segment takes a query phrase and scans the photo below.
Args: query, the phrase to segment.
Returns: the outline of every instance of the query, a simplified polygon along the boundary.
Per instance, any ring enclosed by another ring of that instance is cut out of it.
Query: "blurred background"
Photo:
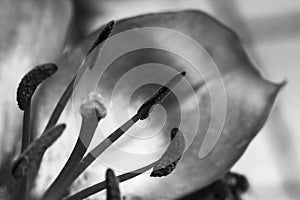
[[[4,153],[10,151],[9,142],[5,142],[2,136],[8,137],[10,141],[14,141],[14,135],[10,135],[6,132],[15,132],[20,125],[14,123],[21,120],[18,111],[11,112],[16,109],[14,103],[15,96],[6,94],[15,90],[17,81],[27,71],[27,67],[22,67],[15,60],[21,61],[23,66],[31,66],[38,62],[53,59],[63,46],[65,39],[62,34],[67,32],[68,25],[71,20],[70,31],[73,37],[68,37],[67,43],[72,44],[79,40],[109,20],[122,18],[141,14],[168,10],[197,9],[207,12],[236,31],[241,38],[250,56],[256,65],[263,73],[266,78],[275,82],[287,80],[288,84],[281,93],[276,105],[267,123],[252,143],[244,155],[234,167],[233,171],[246,175],[250,182],[252,187],[245,199],[254,200],[258,199],[289,200],[300,199],[300,128],[299,124],[300,114],[300,55],[300,1],[294,0],[277,1],[271,0],[106,0],[73,0],[73,8],[69,1],[26,1],[26,6],[20,5],[17,0],[0,0],[0,91],[2,95],[0,108],[1,116],[4,120],[0,120],[1,131],[0,136],[0,160],[4,163]],[[41,25],[45,27],[45,34],[48,30],[56,34],[46,36],[33,30]],[[17,25],[25,35],[19,36],[15,30]],[[40,41],[37,46],[32,46],[32,42]],[[10,48],[14,43],[18,44],[14,49]],[[30,56],[33,52],[37,52],[35,57]],[[45,17],[35,20],[38,15]],[[27,40],[26,34],[31,36]],[[75,32],[72,27],[77,27]],[[7,30],[4,35],[3,30]]]

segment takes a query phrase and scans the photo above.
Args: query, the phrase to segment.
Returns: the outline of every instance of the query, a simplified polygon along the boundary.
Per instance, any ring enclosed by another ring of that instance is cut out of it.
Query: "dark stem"
[[[23,118],[23,127],[22,138],[21,153],[27,148],[31,141],[31,100],[28,101],[24,109]],[[27,175],[20,180],[17,181],[16,191],[15,196],[13,199],[18,200],[26,200],[27,196]]]
[[[92,195],[93,195],[105,189],[106,187],[106,181],[102,181],[94,185],[82,190],[71,196],[65,199],[66,200],[80,200]],[[123,182],[131,179],[149,170],[154,167],[157,163],[158,161],[155,162],[150,164],[146,166],[136,170],[117,176],[118,177],[120,182]]]
[[[57,122],[60,116],[66,105],[72,94],[74,89],[74,84],[76,79],[76,75],[69,84],[58,102],[48,122],[44,131],[44,132],[48,129],[56,125]]]
[[[27,148],[31,141],[30,142],[31,138],[31,101],[29,101],[26,106],[24,110],[23,119],[23,126],[22,143],[21,152],[22,152]]]

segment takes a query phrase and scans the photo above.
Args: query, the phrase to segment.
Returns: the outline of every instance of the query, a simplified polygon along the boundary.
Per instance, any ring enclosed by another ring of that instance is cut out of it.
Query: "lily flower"
[[[33,198],[40,199],[62,169],[76,142],[80,128],[80,106],[85,97],[91,92],[96,91],[100,93],[107,108],[107,116],[100,121],[91,144],[85,148],[92,148],[105,139],[108,133],[121,126],[135,111],[139,109],[143,102],[150,98],[157,89],[170,95],[164,99],[161,95],[154,96],[155,100],[147,110],[148,115],[132,126],[121,139],[112,144],[108,144],[111,148],[107,150],[72,183],[64,196],[67,197],[104,179],[106,168],[112,168],[117,174],[129,172],[147,165],[159,159],[170,142],[170,130],[177,126],[185,137],[185,149],[179,145],[183,154],[173,160],[172,173],[165,177],[154,178],[149,175],[143,175],[120,184],[121,194],[127,199],[139,197],[143,199],[175,199],[189,194],[205,187],[223,178],[243,154],[252,140],[261,129],[268,117],[277,96],[284,83],[275,84],[264,78],[248,56],[237,34],[212,16],[197,10],[186,10],[148,14],[117,20],[110,37],[103,43],[91,51],[90,47],[97,38],[103,27],[66,49],[64,41],[70,15],[69,4],[50,0],[46,4],[54,11],[58,9],[66,9],[64,20],[61,32],[55,32],[52,26],[46,26],[48,22],[32,24],[42,24],[49,28],[39,34],[44,42],[39,44],[46,49],[40,59],[24,57],[30,60],[26,66],[48,61],[56,63],[59,70],[45,83],[34,97],[34,133],[43,134],[47,121],[64,90],[76,75],[80,73],[80,78],[76,79],[71,100],[58,120],[66,125],[65,131],[56,143],[52,145],[44,155],[38,172],[30,191]],[[13,56],[23,55],[29,45],[23,45],[20,31]],[[173,84],[169,77],[184,71],[184,79]],[[100,192],[95,195],[96,198],[105,199],[105,193]],[[52,43],[55,48],[49,53],[46,47]],[[81,63],[89,67],[81,74]],[[52,12],[54,20],[49,23],[62,18]],[[24,31],[30,36],[31,29],[25,26],[28,30]],[[166,89],[163,87],[171,85],[172,89]],[[12,60],[4,64],[11,64]],[[153,104],[160,104],[153,108]]]
[[[110,38],[96,52],[88,62],[90,73],[78,83],[80,89],[74,92],[72,103],[61,116],[60,120],[72,125],[68,128],[60,141],[45,156],[37,182],[41,186],[49,185],[54,175],[59,171],[49,172],[49,168],[56,169],[62,164],[57,161],[69,155],[67,147],[69,143],[73,144],[74,132],[77,122],[72,107],[76,109],[79,102],[92,90],[97,90],[111,106],[108,110],[108,116],[99,123],[105,127],[95,133],[96,140],[102,140],[101,133],[119,126],[133,109],[139,108],[141,100],[146,100],[157,88],[161,80],[167,80],[170,74],[175,71],[186,71],[186,79],[192,89],[183,86],[163,104],[167,117],[160,131],[160,135],[146,142],[130,142],[130,137],[120,141],[114,150],[106,152],[98,163],[88,168],[86,178],[79,179],[71,188],[71,193],[90,185],[103,177],[104,172],[107,167],[117,168],[122,172],[137,168],[157,157],[157,153],[150,152],[156,148],[161,148],[165,145],[168,129],[181,120],[180,128],[187,138],[188,146],[176,170],[168,177],[155,179],[142,176],[121,185],[123,195],[129,197],[133,195],[146,199],[173,199],[206,186],[219,179],[232,167],[243,154],[247,147],[265,123],[279,91],[284,83],[276,84],[265,79],[251,61],[235,32],[214,18],[205,13],[195,10],[178,11],[149,14],[118,20]],[[90,44],[96,39],[98,30],[80,42],[58,59],[57,63],[59,70],[46,85],[38,98],[39,106],[40,132],[45,122],[45,116],[49,114],[56,103],[56,99],[78,71],[80,65],[89,49]],[[163,112],[155,112],[146,128],[132,130],[129,135],[137,136],[138,130],[156,131],[158,119],[162,120]],[[141,70],[135,67],[151,63],[162,63],[173,70],[166,70],[163,66],[147,65]],[[130,46],[132,51],[124,51],[122,55],[118,50]],[[129,156],[135,151],[141,151],[144,155],[136,156]],[[188,39],[178,40],[177,34],[181,34]],[[203,48],[194,47],[192,41],[200,44]],[[149,80],[148,85],[141,84],[142,79]],[[39,186],[36,192],[44,190]],[[140,46],[146,40],[147,45]],[[150,149],[145,151],[145,145]],[[96,79],[98,84],[93,84]],[[121,78],[128,75],[126,79]]]

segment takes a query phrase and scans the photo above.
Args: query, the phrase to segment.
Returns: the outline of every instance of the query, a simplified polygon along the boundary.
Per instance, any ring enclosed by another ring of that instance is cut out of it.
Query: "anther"
[[[51,76],[57,71],[57,67],[56,65],[51,63],[47,63],[47,64],[40,65],[34,68],[27,73],[22,79],[18,87],[17,92],[17,99],[18,105],[21,110],[25,110],[26,105],[30,100],[35,91],[39,84],[45,80],[47,78]]]
[[[113,171],[114,170],[108,169],[106,172],[106,180],[107,196],[107,200],[121,200],[121,195],[119,185],[119,181],[117,177],[115,175]]]
[[[166,151],[162,156],[158,162],[153,168],[153,172],[149,175],[152,177],[157,177],[166,176],[170,174],[176,167],[184,152],[185,148],[185,139],[182,133],[178,128],[175,128],[171,130],[171,142]]]
[[[109,22],[108,22],[100,32],[96,39],[90,48],[87,54],[89,54],[100,44],[108,38],[111,34],[115,25],[115,21],[113,20]]]
[[[80,114],[81,114],[83,118],[90,118],[96,116],[98,121],[99,121],[106,116],[107,112],[107,110],[104,104],[102,96],[98,93],[94,92],[91,92],[88,96],[88,97],[81,105],[80,110]]]
[[[163,86],[156,92],[155,92],[153,96],[149,99],[138,109],[137,113],[140,113],[141,115],[140,120],[143,120],[147,118],[152,110],[151,108],[155,105],[158,104],[162,103],[162,102],[170,93],[172,88],[176,86],[182,79],[186,74],[186,72],[184,71],[176,75],[172,78]]]
[[[14,161],[12,169],[12,174],[15,179],[21,178],[27,175],[28,171],[31,169],[37,168],[40,159],[48,148],[60,137],[66,126],[65,124],[61,124],[46,131],[44,135],[37,139],[29,145],[25,151]]]

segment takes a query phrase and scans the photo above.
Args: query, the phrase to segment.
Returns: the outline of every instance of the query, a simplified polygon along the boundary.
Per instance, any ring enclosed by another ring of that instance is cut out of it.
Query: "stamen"
[[[110,36],[115,25],[115,21],[113,19],[112,21],[108,22],[100,32],[96,39],[90,48],[87,54],[90,54],[93,50],[94,49],[100,44],[104,41]]]
[[[107,200],[121,200],[121,195],[119,185],[119,181],[117,177],[115,175],[113,171],[114,170],[108,169],[106,172],[106,180],[107,196]]]
[[[152,110],[151,108],[155,105],[158,104],[162,103],[162,102],[170,93],[172,88],[176,86],[182,79],[186,74],[186,72],[184,71],[179,74],[178,74],[171,79],[163,86],[156,92],[155,92],[153,96],[149,99],[138,109],[138,113],[143,114],[140,119],[141,120],[143,120],[147,118]]]
[[[62,124],[50,129],[43,135],[30,144],[26,150],[14,161],[12,169],[12,174],[15,179],[18,179],[23,177],[27,175],[28,171],[31,169],[37,168],[38,163],[39,159],[43,156],[46,150],[60,137],[66,126],[65,124]]]
[[[44,80],[49,77],[57,71],[57,66],[51,63],[46,64],[42,65],[36,67],[31,70],[24,76],[19,84],[17,91],[17,102],[20,109],[24,111],[23,116],[23,127],[22,138],[21,153],[27,148],[31,141],[31,98],[39,84]],[[11,199],[17,200],[21,199],[26,199],[27,187],[27,177],[25,176],[17,182],[16,187],[16,191],[15,196]]]
[[[185,140],[183,135],[181,131],[178,130],[178,128],[175,128],[171,130],[171,142],[168,148],[159,161],[156,166],[154,166],[152,173],[149,175],[152,177],[157,177],[166,176],[170,174],[175,168],[181,157],[184,152],[185,146]]]
[[[63,184],[70,174],[74,168],[81,160],[86,152],[88,147],[90,144],[93,137],[99,121],[106,116],[107,111],[102,99],[101,95],[95,92],[91,92],[86,100],[83,101],[80,108],[80,113],[82,116],[82,123],[78,139],[74,148],[68,160],[59,174],[54,181],[50,186],[46,192],[45,195],[53,193]]]
[[[34,92],[40,83],[44,81],[47,78],[51,76],[57,71],[57,67],[56,65],[51,63],[47,63],[36,67],[29,71],[22,79],[18,87],[17,92],[17,99],[18,105],[21,110],[24,110],[27,104],[31,98]]]

